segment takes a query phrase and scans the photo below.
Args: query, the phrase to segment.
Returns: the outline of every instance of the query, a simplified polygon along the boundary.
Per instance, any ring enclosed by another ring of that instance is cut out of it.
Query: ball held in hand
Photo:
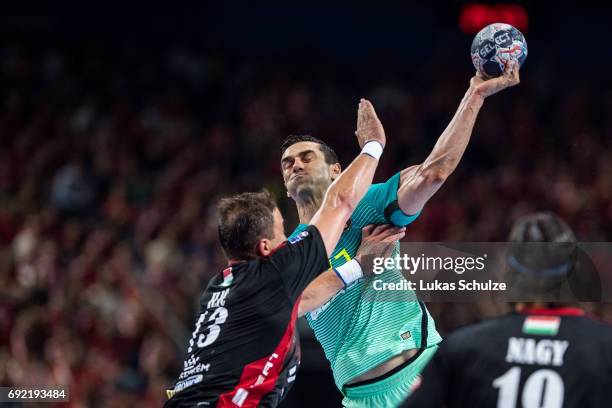
[[[527,57],[527,43],[522,33],[517,29],[509,24],[499,23],[494,23],[483,28],[475,37],[472,43],[471,50],[471,55],[472,61],[477,71],[486,79],[500,76],[503,72],[506,65],[513,60],[518,61],[520,67]]]

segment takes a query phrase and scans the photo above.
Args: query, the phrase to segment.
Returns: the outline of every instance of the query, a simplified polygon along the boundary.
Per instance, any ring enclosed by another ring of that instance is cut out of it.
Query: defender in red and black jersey
[[[298,301],[301,293],[308,283],[329,266],[324,243],[316,227],[311,225],[298,239],[284,243],[270,256],[255,261],[241,262],[233,265],[211,280],[200,301],[201,309],[189,346],[183,369],[173,391],[176,395],[168,402],[167,406],[194,405],[206,401],[211,406],[275,406],[282,398],[294,380],[299,363],[298,335],[295,329]]]
[[[612,384],[612,326],[598,322],[586,316],[583,310],[574,306],[541,302],[514,304],[514,313],[494,318],[459,330],[448,336],[426,368],[415,390],[402,407],[407,408],[444,407],[450,408],[477,407],[518,408],[582,408],[611,406]],[[572,245],[555,247],[550,251],[538,253],[519,252],[512,254],[510,263],[517,273],[523,274],[526,291],[540,285],[538,292],[546,293],[560,284],[570,274],[581,274]],[[572,243],[576,240],[569,226],[553,214],[535,214],[519,220],[511,233],[511,242],[541,242]],[[591,293],[592,301],[598,298],[599,282],[595,281],[584,293]],[[543,270],[535,268],[533,264],[546,265]]]
[[[219,207],[220,217],[219,232],[221,244],[229,261],[229,267],[211,280],[202,297],[200,313],[188,347],[183,369],[173,389],[168,391],[169,400],[165,407],[215,406],[220,407],[274,407],[281,401],[295,378],[299,363],[299,346],[295,327],[300,296],[305,287],[319,274],[329,268],[328,258],[334,249],[348,219],[370,185],[386,140],[383,128],[370,102],[362,99],[359,107],[356,133],[362,152],[341,175],[333,163],[325,171],[336,172],[336,180],[322,199],[324,203],[313,202],[312,211],[317,210],[308,229],[287,241],[284,232],[283,219],[273,199],[266,193],[246,193],[221,200]],[[308,177],[297,168],[293,177]]]

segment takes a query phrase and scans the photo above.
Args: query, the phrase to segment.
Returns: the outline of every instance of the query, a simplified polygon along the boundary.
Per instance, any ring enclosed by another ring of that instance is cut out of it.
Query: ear
[[[336,180],[339,176],[341,173],[341,167],[339,163],[335,163],[335,164],[330,165],[330,170],[332,181]]]
[[[262,238],[258,243],[256,247],[256,252],[258,256],[265,257],[269,256],[272,252],[273,248],[272,246],[272,242],[268,239],[266,238]]]

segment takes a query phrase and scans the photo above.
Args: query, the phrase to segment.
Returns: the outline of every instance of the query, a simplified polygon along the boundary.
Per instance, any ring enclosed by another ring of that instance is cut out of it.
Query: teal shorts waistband
[[[346,397],[353,398],[359,398],[368,397],[402,385],[411,385],[415,378],[423,369],[438,348],[438,345],[423,349],[419,349],[418,353],[405,363],[381,377],[359,383],[343,386],[343,392]]]

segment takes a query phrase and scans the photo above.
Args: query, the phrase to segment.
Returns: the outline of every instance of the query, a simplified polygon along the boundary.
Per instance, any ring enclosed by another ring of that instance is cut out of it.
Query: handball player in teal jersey
[[[409,395],[411,387],[421,371],[434,354],[441,340],[434,323],[425,306],[412,291],[397,292],[375,291],[366,285],[372,282],[363,277],[358,261],[354,260],[363,236],[380,233],[370,225],[392,224],[399,227],[407,226],[418,217],[424,205],[442,185],[457,166],[468,144],[477,115],[486,97],[519,83],[518,65],[510,62],[502,76],[485,81],[478,74],[471,79],[469,87],[455,115],[423,163],[405,168],[381,184],[373,184],[355,209],[338,244],[330,258],[331,269],[314,280],[303,293],[300,305],[300,313],[305,315],[330,363],[336,385],[344,396],[343,403],[345,407],[396,407]],[[327,144],[311,136],[289,136],[282,146],[281,168],[288,195],[296,202],[300,223],[291,236],[302,231],[320,206],[327,189],[341,172],[337,156]],[[396,282],[403,278],[399,270],[388,270],[378,277],[390,282]]]

